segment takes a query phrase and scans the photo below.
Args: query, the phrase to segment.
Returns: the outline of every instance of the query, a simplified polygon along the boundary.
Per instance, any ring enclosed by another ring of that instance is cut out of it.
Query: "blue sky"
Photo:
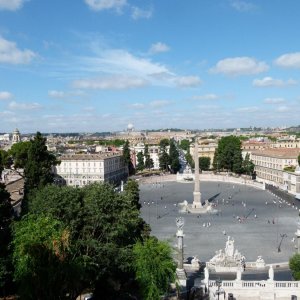
[[[74,132],[115,131],[125,129],[132,122],[137,130],[167,128],[200,129],[257,126],[291,126],[300,124],[300,41],[299,37],[300,23],[300,0],[273,0],[257,1],[227,0],[150,0],[0,0],[0,132],[10,132],[17,126],[21,132]]]

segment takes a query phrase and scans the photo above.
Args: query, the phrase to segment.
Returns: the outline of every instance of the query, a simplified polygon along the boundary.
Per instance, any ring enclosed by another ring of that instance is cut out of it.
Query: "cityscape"
[[[300,84],[299,3],[293,0],[281,1],[238,0],[186,1],[93,0],[64,1],[0,0],[0,287],[0,300],[58,300],[124,300],[196,299],[275,300],[300,299]]]

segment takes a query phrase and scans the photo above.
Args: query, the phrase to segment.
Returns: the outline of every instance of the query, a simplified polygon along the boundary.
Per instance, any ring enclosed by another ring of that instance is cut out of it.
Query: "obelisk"
[[[198,141],[196,137],[195,139],[194,155],[195,171],[195,183],[194,190],[193,194],[194,198],[192,206],[192,208],[200,208],[202,207],[201,198],[200,188],[199,173],[199,166],[198,147]]]

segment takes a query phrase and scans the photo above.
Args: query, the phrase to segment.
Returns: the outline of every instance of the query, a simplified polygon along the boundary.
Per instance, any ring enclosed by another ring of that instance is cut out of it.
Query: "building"
[[[213,163],[215,152],[218,146],[218,142],[216,140],[208,139],[200,140],[202,139],[198,140],[198,157],[209,157],[210,159],[210,167],[214,166],[213,165]],[[194,145],[191,145],[190,148],[190,152],[193,158],[194,156]]]
[[[54,167],[54,172],[59,183],[68,185],[69,186],[81,187],[96,182],[107,182],[119,184],[123,180],[127,178],[128,174],[128,169],[123,160],[122,154],[116,153],[102,153],[100,154],[85,154],[65,155],[60,158],[60,165]]]
[[[296,187],[296,181],[300,179],[292,179],[291,175],[300,177],[295,173],[290,171],[298,165],[298,156],[300,153],[300,148],[273,148],[271,149],[261,150],[252,152],[252,160],[255,165],[255,170],[258,181],[262,181],[276,186],[291,192],[297,192]]]
[[[149,147],[148,148],[150,157],[153,161],[153,169],[159,169],[159,157],[160,149],[159,145],[149,145]],[[130,147],[131,150],[133,154],[132,161],[134,166],[136,166],[137,162],[137,155],[140,151],[141,152],[144,154],[145,145],[142,143],[140,143],[135,146]]]

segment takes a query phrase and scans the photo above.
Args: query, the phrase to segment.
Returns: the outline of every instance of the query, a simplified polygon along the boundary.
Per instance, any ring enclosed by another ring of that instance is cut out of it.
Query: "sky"
[[[17,127],[21,133],[40,132],[88,132],[121,131],[131,122],[137,130],[171,128],[193,129],[236,128],[253,126],[266,127],[296,126],[300,124],[300,17],[300,1],[296,0],[154,0],[150,1],[134,0],[0,0],[0,132],[11,132]]]

